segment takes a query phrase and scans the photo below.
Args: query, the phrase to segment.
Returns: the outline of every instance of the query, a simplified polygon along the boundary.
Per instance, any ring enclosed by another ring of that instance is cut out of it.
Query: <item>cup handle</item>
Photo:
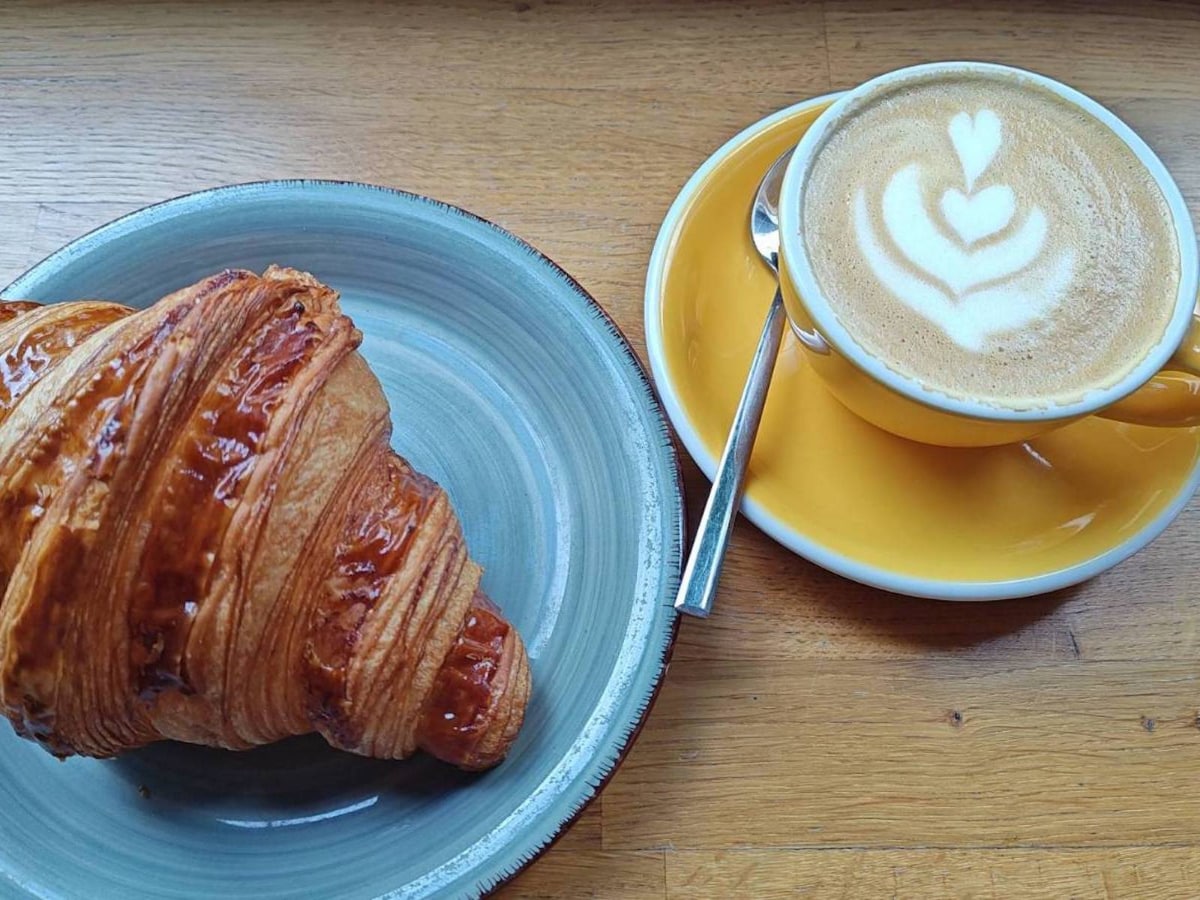
[[[1174,427],[1200,426],[1200,313],[1197,313],[1183,342],[1164,368],[1148,382],[1133,393],[1098,413],[1102,417],[1135,424]]]

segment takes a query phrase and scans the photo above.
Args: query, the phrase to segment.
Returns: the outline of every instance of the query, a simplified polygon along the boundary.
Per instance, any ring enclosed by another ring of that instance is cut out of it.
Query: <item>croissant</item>
[[[106,757],[164,738],[238,750],[315,731],[336,748],[378,758],[404,758],[419,749],[468,770],[488,768],[503,759],[520,728],[531,687],[522,639],[480,588],[481,569],[468,557],[457,518],[444,491],[390,449],[390,411],[377,379],[356,351],[362,336],[339,308],[337,293],[303,272],[272,267],[263,274],[223,271],[139,311],[109,302],[0,303],[0,703],[16,731],[55,754]]]

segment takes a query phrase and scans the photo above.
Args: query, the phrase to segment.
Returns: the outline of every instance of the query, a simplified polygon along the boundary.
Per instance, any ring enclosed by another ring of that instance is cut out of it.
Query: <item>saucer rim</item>
[[[742,499],[741,513],[760,530],[787,549],[829,571],[868,586],[921,599],[977,602],[1019,598],[1042,594],[1079,584],[1123,562],[1153,541],[1176,519],[1200,487],[1200,458],[1185,481],[1161,513],[1134,535],[1085,561],[1067,567],[1017,579],[959,581],[913,576],[871,565],[831,549],[780,520],[749,495]],[[645,341],[650,368],[660,401],[688,454],[711,482],[719,459],[704,443],[679,397],[666,360],[661,316],[663,288],[668,262],[682,218],[699,190],[737,149],[767,129],[841,97],[847,91],[834,91],[810,97],[781,109],[748,125],[712,152],[683,185],[670,206],[658,230],[648,264],[643,303]]]

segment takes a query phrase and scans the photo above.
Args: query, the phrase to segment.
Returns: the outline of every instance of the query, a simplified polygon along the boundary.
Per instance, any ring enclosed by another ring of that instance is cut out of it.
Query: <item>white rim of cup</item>
[[[896,392],[929,407],[983,420],[1032,422],[1073,419],[1096,412],[1134,392],[1162,369],[1184,340],[1197,305],[1198,262],[1195,230],[1179,188],[1157,155],[1128,125],[1094,99],[1047,76],[1010,66],[970,61],[948,61],[911,66],[880,75],[843,94],[817,118],[801,139],[785,171],[779,207],[781,247],[793,285],[801,297],[818,331],[858,368]],[[1174,312],[1159,342],[1124,378],[1109,387],[1093,390],[1074,403],[1012,409],[952,396],[897,372],[863,348],[837,318],[818,287],[802,239],[801,195],[810,163],[841,119],[868,95],[897,82],[956,72],[976,72],[1040,85],[1084,110],[1105,125],[1132,150],[1157,183],[1170,209],[1178,243],[1180,278]]]

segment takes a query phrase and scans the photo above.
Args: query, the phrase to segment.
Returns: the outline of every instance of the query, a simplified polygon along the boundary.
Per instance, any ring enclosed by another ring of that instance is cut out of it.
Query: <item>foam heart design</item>
[[[1006,185],[993,185],[970,196],[966,195],[955,187],[943,192],[940,205],[943,216],[965,244],[970,245],[981,239],[997,233],[1007,226],[1014,216],[1016,207],[1014,190]]]
[[[1064,250],[1052,258],[1044,258],[1049,221],[1041,208],[1034,206],[1007,235],[979,246],[972,245],[1003,230],[1015,219],[1016,193],[1006,184],[993,184],[975,192],[974,183],[987,169],[1003,145],[1000,119],[992,110],[980,109],[973,117],[964,111],[953,116],[948,129],[963,172],[966,191],[951,186],[939,199],[944,222],[957,234],[958,241],[934,218],[919,162],[908,163],[892,175],[882,193],[880,211],[889,243],[878,238],[864,187],[859,188],[855,199],[854,228],[860,252],[880,283],[898,300],[931,322],[963,349],[980,353],[990,336],[1021,328],[1043,317],[1059,303],[1072,280],[1076,262],[1074,250]]]
[[[949,134],[961,165],[968,192],[972,191],[976,180],[989,166],[1002,145],[1002,127],[1000,118],[990,109],[981,109],[972,118],[967,112],[960,112],[952,118],[949,127]]]
[[[874,232],[865,192],[860,189],[855,201],[855,229],[859,250],[878,279],[899,301],[938,327],[952,341],[970,353],[983,350],[989,337],[1022,328],[1047,315],[1061,301],[1072,280],[1075,269],[1075,251],[1069,248],[1035,266],[1029,266],[1043,245],[1045,218],[1041,210],[1035,208],[1018,233],[998,243],[967,253],[945,236],[939,237],[933,222],[919,215],[905,224],[918,223],[917,233],[899,232],[888,222],[888,233],[911,263],[936,280],[928,279],[892,257],[890,249]]]
[[[931,276],[958,297],[986,283],[1009,279],[1033,264],[1045,247],[1048,225],[1046,215],[1039,207],[1031,208],[1021,224],[999,239],[976,246],[968,246],[936,221],[922,191],[920,166],[911,163],[893,176],[883,194],[881,208],[884,226],[893,244],[915,269]]]

